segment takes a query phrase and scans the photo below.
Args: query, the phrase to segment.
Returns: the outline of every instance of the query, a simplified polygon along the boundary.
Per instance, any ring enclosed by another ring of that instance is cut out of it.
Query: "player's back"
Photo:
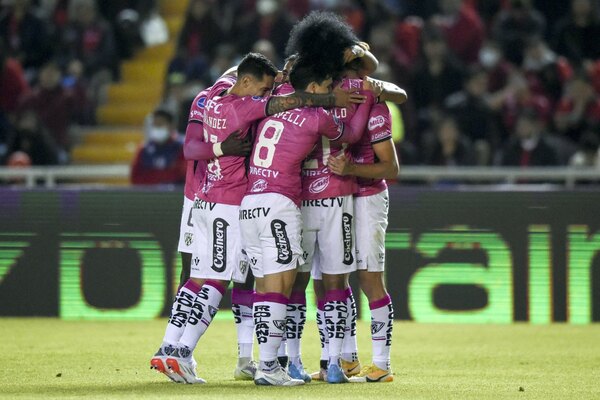
[[[349,156],[346,144],[339,143],[332,141],[323,136],[313,151],[303,165],[302,188],[302,198],[306,200],[320,199],[324,198],[341,196],[353,194],[357,191],[356,179],[352,176],[341,176],[333,174],[327,166],[327,160],[330,155],[337,156],[344,152]],[[331,110],[332,114],[342,122],[347,123],[352,119],[358,106],[354,104],[345,108],[340,108],[336,107]],[[342,81],[342,89],[362,89],[362,81],[359,79],[350,79],[344,78]]]
[[[322,108],[300,108],[279,113],[264,119],[259,123],[252,153],[250,158],[248,194],[265,193],[278,193],[286,196],[299,205],[301,201],[301,172],[302,164],[307,155],[311,152],[322,135],[328,135],[333,138],[341,134],[341,124],[336,125],[332,116]]]
[[[233,132],[238,131],[241,138],[250,134],[250,128],[255,121],[265,116],[265,110],[268,98],[246,96],[240,97],[226,92],[235,84],[235,77],[225,76],[217,81],[208,94],[204,111],[204,140],[211,143],[223,142]],[[239,205],[246,190],[247,182],[245,163],[245,157],[235,156],[223,156],[209,162],[201,191],[198,196],[205,201],[235,205]]]

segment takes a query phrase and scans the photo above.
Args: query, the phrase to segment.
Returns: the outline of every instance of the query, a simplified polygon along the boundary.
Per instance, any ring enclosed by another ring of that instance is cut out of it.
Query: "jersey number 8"
[[[275,151],[275,145],[279,142],[285,125],[282,122],[274,120],[268,120],[264,125],[259,135],[254,154],[253,160],[253,164],[259,167],[265,168],[269,168],[272,164]],[[270,131],[274,132],[271,137],[267,137],[266,134]]]

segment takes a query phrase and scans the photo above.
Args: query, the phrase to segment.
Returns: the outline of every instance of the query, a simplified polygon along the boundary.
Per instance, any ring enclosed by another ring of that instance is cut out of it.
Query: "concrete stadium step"
[[[125,146],[105,145],[98,144],[100,145],[94,145],[78,146],[73,149],[71,154],[72,164],[122,164],[120,163],[130,164],[134,158],[137,147],[136,145]]]
[[[110,103],[100,107],[97,112],[97,120],[100,125],[125,126],[134,126],[141,127],[146,116],[151,112],[152,112],[157,103],[158,99],[155,103],[154,101],[142,104],[114,104]]]
[[[123,63],[121,70],[122,72],[122,81],[127,83],[134,82],[144,82],[149,85],[157,85],[162,86],[167,67],[168,60],[153,61],[139,60],[133,60]]]
[[[108,103],[110,104],[114,103],[141,102],[150,102],[151,99],[154,102],[158,102],[161,98],[163,87],[159,83],[151,85],[141,82],[128,82],[124,83],[113,84],[108,87]]]
[[[188,7],[189,0],[162,0],[160,4],[160,9],[161,15],[166,16],[175,16],[179,15],[183,18],[185,14]]]
[[[144,140],[144,134],[142,130],[138,129],[125,127],[120,129],[104,129],[88,131],[83,138],[82,145],[86,146],[91,145],[96,145],[133,146],[139,146]]]

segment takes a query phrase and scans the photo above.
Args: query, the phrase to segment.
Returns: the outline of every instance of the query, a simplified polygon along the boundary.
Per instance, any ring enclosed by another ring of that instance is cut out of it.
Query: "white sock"
[[[390,354],[392,338],[393,322],[393,307],[390,296],[387,295],[381,299],[368,303],[371,310],[372,353],[373,351],[373,363],[379,368],[386,370],[390,370]]]
[[[346,292],[348,297],[346,301],[349,310],[346,322],[345,334],[342,346],[342,359],[351,362],[358,360],[358,355],[356,330],[357,312],[356,303],[350,287],[347,287]]]
[[[254,292],[253,290],[245,290],[233,288],[231,297],[232,299],[232,311],[233,313],[237,331],[238,349],[238,359],[251,360],[253,355],[254,330],[253,313],[252,308]]]
[[[328,346],[329,348],[329,340],[327,330],[325,323],[324,310],[325,304],[325,300],[317,300],[317,325],[319,333],[321,346],[321,353],[320,360],[328,361],[329,357]]]
[[[276,369],[279,365],[277,358],[279,348],[285,332],[286,307],[288,300],[284,295],[277,293],[256,294],[253,311],[256,335],[259,349],[260,370],[267,372],[271,372]]]
[[[192,308],[196,297],[201,288],[197,283],[190,279],[184,285],[180,287],[177,293],[172,306],[171,313],[167,326],[163,340],[163,347],[174,346],[178,343],[184,331]]]
[[[293,292],[290,298],[290,302],[287,306],[286,323],[286,340],[288,353],[290,362],[298,366],[301,364],[301,339],[306,319],[306,297],[304,292]]]
[[[200,338],[204,333],[210,324],[217,311],[222,298],[225,292],[225,288],[219,283],[212,281],[206,281],[197,296],[192,309],[184,332],[179,342],[179,346],[184,346],[193,352]],[[187,356],[182,354],[183,358]]]
[[[325,315],[325,320],[329,341],[329,364],[338,364],[341,356],[342,345],[344,337],[346,322],[348,314],[348,308],[346,303],[347,297],[345,290],[341,289],[336,290],[330,290],[326,292]]]

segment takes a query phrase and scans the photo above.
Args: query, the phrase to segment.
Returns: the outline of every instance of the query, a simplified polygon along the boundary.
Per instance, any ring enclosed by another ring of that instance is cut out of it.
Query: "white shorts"
[[[245,196],[241,203],[239,215],[242,235],[243,246],[247,254],[250,266],[255,277],[261,278],[267,275],[288,271],[296,268],[304,263],[302,244],[302,223],[300,210],[288,197],[275,193],[266,193]]]
[[[207,202],[198,198],[194,203],[192,212],[194,227],[194,238],[196,242],[192,255],[191,270],[191,277],[195,278],[220,280],[227,281],[232,280],[239,283],[245,282],[248,271],[248,262],[241,245],[241,237],[238,217],[239,211],[239,206]]]
[[[194,237],[194,226],[192,216],[193,201],[184,196],[183,208],[182,213],[180,225],[180,233],[178,247],[178,251],[184,253],[193,253]]]
[[[303,224],[303,246],[306,252],[306,259],[307,265],[301,268],[300,272],[309,272],[314,265],[318,271],[313,271],[313,277],[319,276],[319,271],[326,274],[335,275],[350,273],[356,270],[354,228],[354,210],[353,195],[316,200],[303,200],[302,214]],[[313,262],[317,257],[319,262]]]
[[[389,202],[388,191],[385,190],[380,193],[369,196],[355,198],[356,247],[357,266],[358,270],[366,270],[370,272],[380,272],[384,271],[385,261],[385,237],[388,224],[388,214]]]

